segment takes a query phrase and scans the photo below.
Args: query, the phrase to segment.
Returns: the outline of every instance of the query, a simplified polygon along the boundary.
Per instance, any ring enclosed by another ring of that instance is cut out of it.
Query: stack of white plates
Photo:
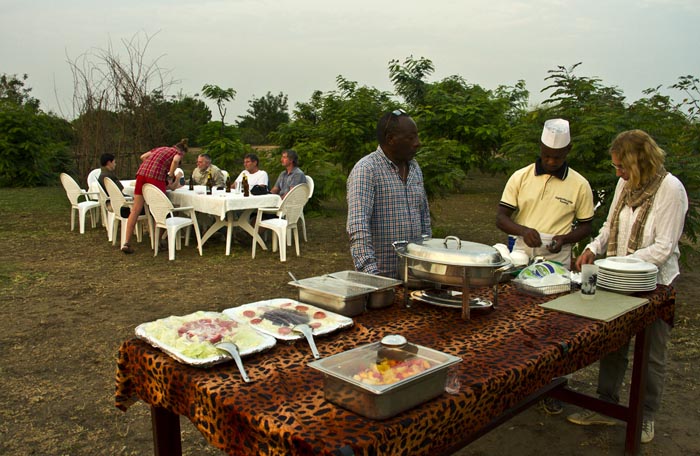
[[[597,285],[608,290],[624,293],[631,293],[656,290],[657,280],[657,273],[658,269],[655,265],[633,257],[607,257],[607,258],[596,260],[595,264],[599,266]]]

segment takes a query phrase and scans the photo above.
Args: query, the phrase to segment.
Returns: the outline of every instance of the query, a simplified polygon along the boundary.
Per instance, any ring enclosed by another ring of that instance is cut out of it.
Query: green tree
[[[29,187],[52,184],[56,180],[58,173],[71,170],[69,147],[73,140],[73,130],[68,122],[52,114],[47,114],[41,111],[39,101],[30,95],[31,88],[25,85],[28,79],[26,74],[20,79],[15,75],[3,74],[0,78],[0,187]]]
[[[542,91],[552,91],[549,97],[543,104],[524,115],[508,131],[500,154],[509,158],[509,172],[532,162],[539,154],[539,139],[545,119],[560,117],[570,121],[572,136],[572,150],[567,159],[570,165],[588,179],[594,191],[594,200],[601,203],[596,212],[593,232],[597,233],[607,215],[617,179],[610,166],[609,145],[620,131],[639,128],[647,131],[668,153],[665,167],[682,180],[692,201],[696,198],[700,176],[697,163],[697,148],[688,147],[688,138],[684,133],[693,129],[693,124],[668,97],[659,94],[658,88],[645,91],[646,97],[626,105],[624,96],[618,88],[605,86],[599,78],[579,76],[573,72],[582,64],[578,63],[570,67],[560,66],[550,71],[547,80],[552,82]],[[695,241],[699,223],[697,207],[691,204],[685,227],[686,240],[682,241],[681,250],[688,250]]]
[[[195,97],[189,96],[180,93],[169,100],[160,95],[154,102],[154,108],[158,119],[163,125],[164,144],[174,144],[183,138],[189,138],[191,146],[199,146],[197,140],[203,128],[211,119],[211,112],[206,104]]]
[[[32,89],[25,86],[28,79],[28,75],[24,74],[21,79],[14,75],[2,74],[0,77],[0,101],[5,101],[13,103],[20,106],[24,106],[37,111],[39,110],[40,102],[31,96],[30,93]]]
[[[204,96],[215,101],[221,118],[221,133],[223,137],[224,120],[227,110],[225,106],[225,102],[233,101],[235,99],[236,91],[232,88],[224,89],[218,86],[209,84],[205,84],[202,89],[202,92]]]
[[[429,84],[424,80],[434,72],[434,66],[431,60],[422,57],[415,59],[411,55],[404,60],[403,65],[396,59],[389,61],[389,76],[398,94],[403,97],[410,106],[416,106],[424,103],[424,98]]]
[[[342,76],[336,77],[337,89],[326,93],[315,91],[308,103],[297,103],[292,122],[280,125],[276,132],[271,135],[283,148],[294,148],[300,155],[303,171],[315,179],[314,198],[311,203],[344,195],[346,177],[358,159],[376,148],[376,122],[383,113],[396,108],[396,103],[391,100],[389,94],[367,86],[360,86],[357,82],[348,80]]]
[[[252,152],[252,148],[241,141],[239,129],[233,125],[222,125],[217,121],[211,121],[203,127],[198,138],[198,143],[205,144],[202,151],[210,155],[213,161],[217,166],[230,172],[241,168],[243,158],[246,153]]]
[[[265,96],[249,100],[249,107],[245,116],[239,116],[240,120],[237,124],[242,134],[243,140],[252,144],[262,144],[268,141],[268,136],[281,125],[289,122],[290,118],[288,111],[288,96],[280,92],[277,96],[268,91]]]
[[[32,106],[24,106],[8,101],[0,101],[0,187],[29,187],[47,185],[55,183],[59,172],[71,171],[70,151],[69,146],[72,134],[69,124],[63,119],[38,111]]]

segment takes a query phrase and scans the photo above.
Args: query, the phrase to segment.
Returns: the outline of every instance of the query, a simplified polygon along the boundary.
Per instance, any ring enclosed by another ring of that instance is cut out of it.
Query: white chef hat
[[[560,149],[569,145],[570,141],[569,121],[562,119],[550,119],[545,122],[541,138],[541,142],[546,146],[553,149]]]

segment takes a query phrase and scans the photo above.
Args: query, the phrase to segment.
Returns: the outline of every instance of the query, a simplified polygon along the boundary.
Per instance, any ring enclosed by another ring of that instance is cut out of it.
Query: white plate
[[[283,298],[277,298],[242,305],[234,308],[225,309],[223,313],[236,321],[248,324],[256,330],[281,340],[296,340],[304,337],[302,333],[293,331],[282,335],[278,330],[282,327],[291,328],[291,325],[278,325],[263,317],[265,313],[271,309],[278,309],[291,308],[297,310],[300,306],[308,317],[308,323],[312,328],[312,335],[317,336],[329,333],[354,324],[352,319],[330,311],[291,299]],[[325,318],[313,318],[317,311],[324,314]],[[313,327],[312,323],[320,323],[319,327]],[[253,320],[261,320],[257,323]]]
[[[136,336],[141,339],[162,350],[175,359],[185,364],[201,367],[207,367],[233,359],[228,353],[206,346],[207,351],[212,351],[211,355],[200,357],[189,356],[183,352],[189,345],[186,339],[178,338],[178,331],[185,323],[207,318],[212,319],[217,318],[228,320],[233,320],[222,313],[201,311],[183,316],[172,316],[139,325],[135,330]],[[234,342],[239,348],[239,353],[241,357],[266,350],[277,344],[275,338],[255,330],[248,325],[237,322],[238,326],[236,334],[223,340]]]
[[[651,279],[656,279],[656,271],[642,272],[628,272],[612,271],[609,269],[599,268],[597,273],[611,277],[615,277],[623,279],[632,279],[636,280]]]
[[[597,260],[593,263],[602,268],[614,271],[635,272],[657,272],[658,269],[655,265],[633,257],[609,257]]]
[[[602,283],[600,282],[597,284],[607,289],[617,290],[640,291],[650,291],[656,289],[657,284],[633,285],[622,284],[610,283]]]
[[[598,277],[598,281],[606,281],[614,283],[618,283],[641,284],[652,284],[656,283],[656,276],[648,278],[642,279],[622,278],[618,277],[609,277],[599,273]]]

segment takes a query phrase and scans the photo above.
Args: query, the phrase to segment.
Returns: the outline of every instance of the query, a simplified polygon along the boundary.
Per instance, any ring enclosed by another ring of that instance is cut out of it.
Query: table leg
[[[250,217],[255,209],[247,209],[242,212],[238,218],[238,220],[234,222],[234,226],[238,226],[246,232],[252,237],[254,242],[258,242],[258,245],[264,250],[268,250],[265,243],[255,229],[250,223]]]
[[[627,423],[625,445],[625,455],[635,455],[640,453],[644,393],[646,389],[646,373],[648,364],[649,346],[649,336],[650,327],[648,326],[643,330],[639,331],[636,335],[634,349],[633,367],[629,403],[629,413],[627,419]]]
[[[217,218],[217,219],[214,224],[210,227],[202,237],[202,244],[203,244],[215,233],[221,228],[225,226],[227,226],[228,222],[227,220],[221,220]]]
[[[649,351],[649,326],[635,334],[633,366],[628,407],[603,401],[597,398],[562,387],[554,390],[549,394],[553,397],[578,406],[589,409],[620,420],[626,422],[625,455],[636,455],[640,452],[644,394],[646,387],[646,374]]]
[[[164,408],[155,406],[151,406],[152,429],[153,433],[154,449],[155,456],[181,456],[182,452],[180,432],[180,428],[179,415],[175,414]]]
[[[227,212],[227,230],[226,251],[226,255],[229,256],[230,255],[232,234],[234,223],[234,216],[232,211]]]

